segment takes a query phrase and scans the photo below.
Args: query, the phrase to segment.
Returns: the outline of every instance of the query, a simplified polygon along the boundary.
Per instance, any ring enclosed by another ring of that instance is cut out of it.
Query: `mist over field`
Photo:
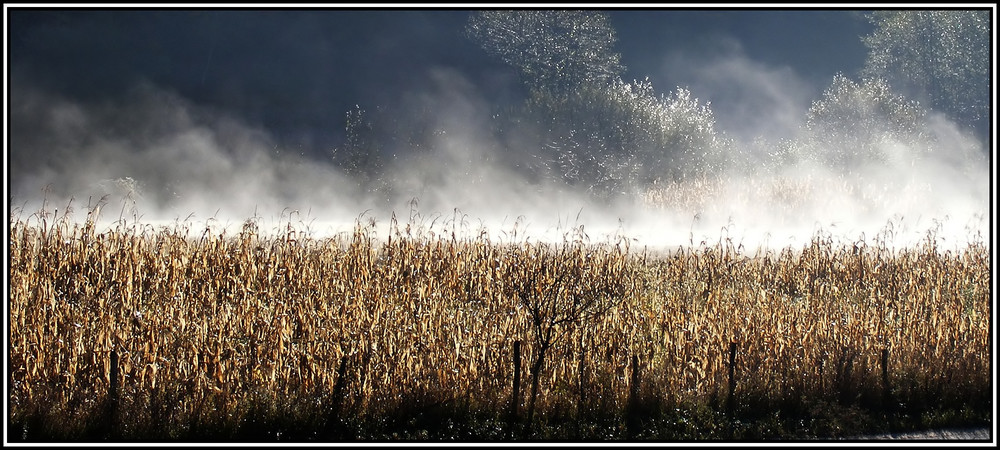
[[[15,53],[9,83],[8,201],[11,214],[26,219],[41,208],[63,215],[69,204],[77,221],[99,204],[101,221],[109,227],[121,219],[157,225],[191,222],[195,234],[206,224],[236,233],[245,220],[255,218],[262,232],[282,232],[288,223],[319,237],[352,230],[357,220],[372,220],[383,229],[392,221],[421,224],[438,235],[448,236],[453,227],[471,238],[486,230],[494,240],[587,238],[595,241],[626,238],[636,247],[666,249],[729,240],[746,248],[801,246],[818,232],[844,242],[884,240],[898,246],[915,245],[932,233],[948,249],[976,240],[990,244],[991,146],[968,126],[889,84],[870,83],[855,74],[838,75],[818,85],[789,66],[755,60],[734,40],[713,53],[663,52],[656,84],[621,80],[595,84],[593,98],[608,100],[616,112],[648,109],[672,125],[663,129],[681,150],[671,154],[653,138],[606,139],[572,119],[547,123],[531,118],[580,93],[541,95],[543,88],[519,88],[524,76],[500,71],[487,84],[455,67],[433,65],[413,74],[416,81],[384,103],[363,105],[329,119],[330,127],[348,131],[336,147],[296,143],[237,113],[193,100],[172,87],[149,80],[124,87],[116,96],[98,99],[74,98],[33,80],[32,72],[18,65]],[[536,109],[523,106],[524,98],[498,106],[496,92],[525,92]],[[597,102],[583,97],[566,108],[589,108]],[[576,116],[602,124],[599,112]],[[643,149],[617,143],[656,142]],[[685,86],[671,85],[669,80],[692,80]]]

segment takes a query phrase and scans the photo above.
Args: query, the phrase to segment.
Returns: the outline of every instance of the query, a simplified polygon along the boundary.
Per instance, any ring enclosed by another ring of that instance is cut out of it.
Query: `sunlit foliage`
[[[669,96],[657,95],[648,80],[625,83],[620,77],[619,55],[611,51],[616,37],[604,14],[591,11],[483,11],[473,15],[468,24],[469,35],[487,51],[521,71],[530,94],[523,107],[508,117],[510,124],[499,124],[499,129],[510,130],[518,136],[511,145],[530,147],[528,156],[543,176],[583,188],[599,198],[632,193],[637,187],[668,179],[674,180],[717,172],[722,162],[723,141],[716,136],[713,115],[707,104],[700,104],[687,89],[679,88]]]
[[[888,80],[894,90],[928,103],[931,108],[942,111],[967,126],[976,126],[979,133],[987,134],[990,108],[990,81],[991,55],[990,10],[904,10],[876,11],[868,16],[875,28],[874,32],[861,38],[870,51],[863,73],[869,77],[880,77]]]
[[[883,79],[870,79],[857,83],[838,73],[819,101],[814,102],[807,114],[806,152],[812,152],[810,156],[827,166],[850,169],[874,163],[885,163],[890,158],[914,158],[920,149],[919,142],[925,138],[926,125],[923,121],[925,113],[916,102],[911,101],[891,91],[889,85]],[[892,152],[904,146],[907,153],[900,155]]]
[[[606,83],[618,78],[624,69],[620,62],[620,55],[612,50],[616,39],[616,33],[605,14],[596,11],[572,10],[485,10],[474,13],[470,18],[466,29],[468,35],[482,46],[487,52],[519,70],[525,82],[534,89],[549,90],[562,93],[576,88],[585,83]]]
[[[679,88],[670,95],[657,95],[648,81],[623,82],[619,80],[607,86],[587,85],[565,96],[556,96],[536,91],[524,106],[524,119],[529,125],[520,129],[537,133],[538,153],[555,178],[587,189],[597,195],[626,194],[641,186],[664,180],[676,180],[718,172],[724,160],[724,141],[715,134],[715,118],[707,105],[699,103],[687,89]]]

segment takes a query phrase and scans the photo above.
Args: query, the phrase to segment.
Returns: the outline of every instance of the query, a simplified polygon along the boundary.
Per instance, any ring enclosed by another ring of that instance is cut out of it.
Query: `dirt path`
[[[941,440],[972,441],[981,441],[987,443],[991,441],[996,444],[995,438],[991,437],[991,428],[966,428],[950,429],[930,430],[922,432],[893,433],[862,436],[844,439],[852,441],[855,440],[924,440],[937,441]]]

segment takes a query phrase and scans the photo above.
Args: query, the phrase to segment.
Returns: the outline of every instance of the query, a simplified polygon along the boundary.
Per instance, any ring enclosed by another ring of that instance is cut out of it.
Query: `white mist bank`
[[[657,251],[731,243],[750,254],[762,249],[803,248],[815,237],[828,238],[844,246],[863,241],[867,246],[882,245],[897,249],[918,246],[932,236],[943,250],[959,250],[971,243],[991,244],[990,208],[968,197],[950,196],[924,181],[895,186],[858,179],[849,182],[842,177],[821,178],[814,175],[800,178],[730,178],[706,187],[704,183],[686,189],[704,190],[697,203],[673,208],[653,196],[623,200],[613,204],[597,203],[578,193],[527,184],[490,189],[484,201],[471,200],[478,193],[454,185],[435,191],[438,196],[376,207],[373,203],[342,198],[330,193],[328,198],[311,197],[285,203],[270,198],[259,204],[250,199],[235,201],[224,191],[213,192],[218,205],[203,199],[159,209],[154,202],[115,195],[108,196],[99,212],[98,229],[106,230],[137,225],[142,229],[186,229],[191,237],[198,237],[207,230],[215,235],[236,236],[249,220],[262,237],[293,235],[319,239],[349,236],[358,227],[369,227],[378,240],[408,235],[423,239],[487,239],[495,243],[583,241],[593,243],[627,243],[631,249]],[[67,204],[73,209],[71,221],[81,223],[92,210],[80,203],[59,203],[49,199],[44,209],[65,218]],[[41,203],[34,209],[26,204],[16,209],[22,220],[38,222]],[[459,201],[450,201],[445,194],[459,188]],[[327,177],[337,173],[327,168]]]
[[[69,220],[82,222],[97,205],[101,205],[98,224],[103,229],[132,224],[187,228],[194,237],[206,230],[234,235],[251,219],[261,234],[282,234],[291,229],[319,238],[341,235],[374,221],[375,235],[388,237],[394,222],[400,229],[425,230],[424,237],[488,237],[493,242],[587,240],[594,243],[628,241],[632,249],[664,250],[729,242],[751,253],[760,248],[801,248],[818,234],[846,244],[879,242],[898,248],[913,246],[933,235],[947,249],[959,249],[970,242],[991,243],[989,200],[992,188],[985,153],[952,125],[935,118],[936,153],[915,162],[904,158],[850,170],[801,163],[748,175],[750,171],[738,169],[717,178],[654,186],[610,201],[593,199],[583,188],[538,179],[497,161],[491,153],[504,146],[489,134],[489,105],[454,74],[443,73],[438,86],[411,100],[412,107],[436,110],[441,130],[431,150],[392,149],[398,154],[384,174],[387,190],[372,191],[328,162],[285,151],[267,133],[228,116],[203,109],[170,92],[146,86],[121,103],[85,105],[39,92],[21,91],[12,102],[14,121],[10,206],[12,216],[29,221],[39,219],[39,210],[65,216],[67,205],[73,210]]]

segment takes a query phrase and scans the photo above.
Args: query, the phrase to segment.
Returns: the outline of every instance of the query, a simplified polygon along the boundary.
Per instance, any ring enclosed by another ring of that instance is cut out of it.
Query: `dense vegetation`
[[[628,247],[629,241],[590,242],[580,233],[568,232],[563,242],[547,243],[441,230],[433,237],[425,223],[391,224],[390,235],[375,235],[372,222],[359,221],[354,233],[319,240],[293,227],[261,234],[251,219],[238,234],[191,230],[183,223],[159,229],[122,223],[107,231],[40,214],[10,218],[10,429],[12,439],[49,440],[152,439],[350,440],[413,439],[707,439],[802,438],[940,425],[988,423],[990,411],[990,249],[977,243],[958,249],[941,249],[931,232],[922,247],[891,249],[878,240],[839,244],[819,233],[805,248],[749,251],[726,241],[653,254]],[[519,345],[520,371],[515,371],[514,346]]]

